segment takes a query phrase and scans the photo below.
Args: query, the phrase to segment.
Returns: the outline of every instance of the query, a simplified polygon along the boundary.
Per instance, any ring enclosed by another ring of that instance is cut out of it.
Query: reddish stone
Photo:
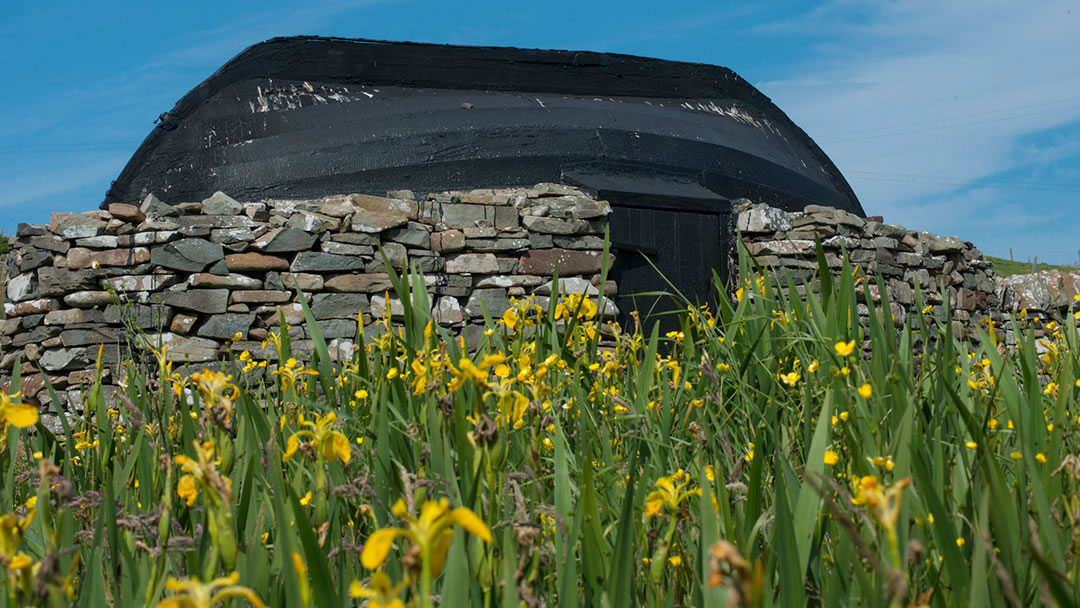
[[[553,275],[557,264],[559,276],[566,276],[598,273],[601,269],[602,253],[598,251],[558,249],[541,249],[530,251],[520,258],[518,272],[522,274]],[[614,256],[609,256],[609,269],[614,261]]]
[[[325,289],[328,291],[344,293],[378,293],[394,289],[386,273],[370,273],[368,274],[355,274],[341,275],[330,278],[325,281]]]
[[[288,302],[291,298],[291,294],[285,291],[269,290],[251,290],[247,291],[236,291],[230,294],[230,304],[267,303],[283,303]]]
[[[117,249],[101,251],[96,251],[79,247],[70,248],[67,254],[68,267],[72,269],[83,269],[92,267],[96,261],[99,266],[130,266],[150,261],[150,253],[149,249],[141,247],[126,249]]]
[[[118,203],[113,203],[108,206],[107,211],[115,218],[134,224],[139,224],[146,220],[146,215],[137,206],[128,204]]]
[[[458,230],[449,230],[445,231],[432,233],[430,237],[430,247],[432,251],[443,252],[450,252],[463,250],[465,246],[465,234]]]
[[[254,272],[285,271],[289,269],[289,262],[279,257],[252,252],[240,253],[225,255],[226,266],[230,272]]]

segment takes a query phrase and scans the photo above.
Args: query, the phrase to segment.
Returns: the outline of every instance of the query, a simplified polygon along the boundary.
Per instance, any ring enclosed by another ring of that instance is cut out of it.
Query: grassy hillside
[[[990,256],[985,256],[988,261],[993,262],[995,273],[1000,276],[1008,276],[1016,274],[1028,274],[1032,272],[1030,262],[1016,261],[1007,260]],[[1036,265],[1036,271],[1055,270],[1060,270],[1072,272],[1080,270],[1080,268],[1072,266],[1063,266],[1040,263]]]

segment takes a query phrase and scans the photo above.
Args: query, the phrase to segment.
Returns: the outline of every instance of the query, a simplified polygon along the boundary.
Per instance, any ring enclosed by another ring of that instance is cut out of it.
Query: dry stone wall
[[[991,264],[973,244],[951,236],[940,236],[860,217],[829,207],[809,205],[801,212],[789,212],[744,200],[736,203],[737,227],[748,251],[761,265],[791,274],[798,285],[814,275],[818,266],[814,236],[820,237],[828,265],[836,273],[841,269],[844,251],[869,280],[870,298],[879,304],[881,298],[873,273],[880,273],[885,283],[893,319],[899,327],[910,320],[915,304],[915,285],[919,285],[930,314],[943,320],[945,314],[944,297],[953,311],[954,329],[958,335],[966,331],[973,336],[977,322],[993,319],[1000,333],[1003,318]],[[868,321],[869,309],[863,302],[859,307],[863,323]]]
[[[288,325],[294,352],[312,351],[295,285],[304,291],[333,355],[351,353],[361,312],[365,331],[388,312],[399,316],[403,309],[395,297],[379,249],[396,270],[412,265],[424,272],[436,322],[458,333],[481,332],[484,310],[497,319],[511,304],[511,298],[536,294],[536,302],[546,307],[553,274],[558,266],[562,291],[615,294],[614,282],[600,286],[604,226],[611,207],[563,184],[540,184],[532,188],[435,193],[419,199],[410,191],[391,192],[385,197],[353,195],[311,200],[237,201],[220,192],[199,203],[167,206],[151,195],[139,205],[115,204],[102,211],[53,214],[48,225],[20,224],[7,265],[9,278],[0,329],[0,376],[9,376],[21,355],[24,398],[48,403],[40,366],[54,387],[76,401],[102,346],[106,367],[112,370],[141,341],[168,345],[168,357],[179,366],[210,364],[229,352],[248,350],[257,358],[275,356],[273,349],[261,349],[261,342],[278,327],[281,314]],[[615,315],[614,303],[606,299],[601,314]]]

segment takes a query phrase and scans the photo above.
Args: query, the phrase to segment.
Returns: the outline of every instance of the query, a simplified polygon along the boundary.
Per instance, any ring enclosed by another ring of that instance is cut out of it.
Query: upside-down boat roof
[[[219,189],[239,199],[314,197],[349,192],[376,193],[405,188],[421,191],[525,185],[546,181],[573,182],[579,174],[602,175],[608,185],[626,177],[631,187],[645,176],[691,183],[724,198],[746,197],[792,210],[810,203],[826,204],[863,215],[861,205],[840,172],[811,139],[760,92],[727,68],[605,53],[457,46],[311,37],[274,38],[247,48],[183,97],[150,132],[106,194],[104,203],[137,201],[152,192],[168,204],[199,200]]]

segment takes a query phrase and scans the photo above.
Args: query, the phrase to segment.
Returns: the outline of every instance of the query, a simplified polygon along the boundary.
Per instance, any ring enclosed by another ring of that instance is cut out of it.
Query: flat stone
[[[86,322],[99,323],[104,321],[101,311],[77,309],[52,310],[45,315],[43,322],[46,325],[69,325],[82,323]]]
[[[256,312],[261,314],[268,313],[263,319],[265,324],[272,327],[276,327],[280,325],[280,319],[283,314],[286,325],[294,326],[304,324],[305,318],[302,307],[298,302],[279,306],[263,306],[258,308]],[[295,331],[295,328],[289,331]]]
[[[245,304],[256,303],[260,304],[269,303],[283,303],[288,302],[291,298],[291,293],[286,291],[272,290],[247,290],[243,291],[237,291],[230,294],[230,304]]]
[[[126,303],[122,304],[109,304],[102,313],[96,310],[79,310],[85,322],[103,322],[115,325],[133,326],[140,329],[148,329],[161,327],[167,325],[172,317],[172,310],[166,307],[158,305],[145,305]]]
[[[113,203],[107,206],[107,210],[113,217],[132,224],[140,224],[145,220],[146,216],[137,206],[129,204],[119,203]]]
[[[224,245],[234,245],[240,243],[248,243],[256,240],[256,234],[253,230],[246,228],[226,228],[222,229],[212,229],[210,233],[210,241]]]
[[[56,372],[88,366],[90,362],[86,354],[86,349],[80,348],[66,348],[62,349],[51,349],[44,352],[38,361],[42,368],[50,372]]]
[[[346,232],[331,235],[331,241],[334,242],[356,245],[377,246],[380,242],[378,237],[370,234]]]
[[[964,242],[957,237],[949,236],[940,236],[925,232],[919,233],[920,240],[920,244],[925,243],[926,251],[935,254],[958,253],[963,251],[965,247]]]
[[[377,293],[394,289],[386,273],[373,273],[371,274],[357,274],[339,275],[326,279],[324,287],[327,291],[351,293]]]
[[[377,319],[386,317],[387,308],[388,304],[391,318],[402,318],[404,315],[404,307],[400,299],[394,296],[390,296],[388,302],[385,296],[378,295],[371,298],[370,311],[371,317]]]
[[[369,300],[367,296],[362,294],[342,293],[334,293],[332,294],[317,294],[312,297],[310,308],[314,317],[318,320],[340,318],[351,319],[356,317],[358,312],[369,312]]]
[[[63,331],[60,336],[63,346],[67,347],[82,346],[101,344],[114,344],[120,341],[121,333],[121,328],[109,327],[99,327],[91,329],[72,329]]]
[[[431,238],[430,233],[426,230],[418,229],[407,226],[387,230],[383,237],[394,242],[415,247],[429,247]]]
[[[813,241],[807,240],[775,240],[771,241],[749,243],[747,249],[753,255],[808,255],[815,253],[815,245]]]
[[[429,246],[432,251],[445,252],[452,252],[464,249],[466,240],[464,233],[458,230],[446,230],[448,231],[436,232],[429,234]]]
[[[383,258],[383,254],[394,269],[404,269],[408,254],[405,246],[398,243],[389,242],[381,245],[381,253],[377,254],[373,264],[376,271],[384,269]],[[433,268],[429,265],[425,268],[421,270],[429,271]]]
[[[217,262],[224,260],[224,252],[221,245],[207,240],[195,238],[186,238],[157,247],[152,250],[150,261],[154,264],[165,267],[186,272],[202,272]]]
[[[497,239],[470,239],[466,240],[466,248],[471,251],[482,252],[489,252],[518,251],[530,248],[530,241],[527,239],[499,238]]]
[[[80,247],[72,247],[67,254],[68,267],[72,269],[82,269],[94,267],[109,266],[115,267],[122,266],[131,266],[149,261],[152,255],[148,249],[141,247],[126,249],[117,249],[98,251]]]
[[[178,277],[174,274],[152,274],[148,275],[125,275],[101,279],[101,287],[105,289],[111,289],[120,292],[157,291],[168,287],[176,283]]]
[[[479,277],[475,284],[476,287],[500,287],[504,288],[519,287],[535,287],[541,285],[544,281],[543,277],[532,275],[494,275]]]
[[[13,335],[18,332],[20,323],[19,324],[19,319],[0,319],[0,335],[7,336]]]
[[[392,199],[396,199],[408,201],[414,201],[418,199],[412,190],[391,190],[393,191],[388,191],[386,197]]]
[[[306,251],[298,254],[290,267],[290,272],[314,272],[318,273],[327,272],[336,272],[356,270],[362,270],[365,265],[364,261],[355,257],[330,254],[319,252],[310,252]]]
[[[319,207],[319,213],[328,216],[338,218],[344,218],[354,213],[357,209],[347,200],[338,199],[329,201]]]
[[[177,334],[184,335],[188,334],[198,320],[198,317],[194,315],[182,314],[176,314],[169,327],[171,331]]]
[[[113,303],[116,297],[112,294],[106,291],[78,291],[65,295],[63,298],[64,303],[70,306],[81,308],[92,308],[98,306],[106,306]]]
[[[493,318],[498,318],[509,309],[511,305],[508,299],[506,290],[498,288],[484,288],[474,290],[470,296],[465,308],[466,313],[472,318],[481,318],[483,315],[483,307],[485,307],[489,315]]]
[[[560,276],[567,276],[585,274],[593,274],[601,272],[602,253],[595,251],[560,249],[549,249],[545,250],[531,250],[519,259],[518,271],[523,274],[527,274],[549,276],[554,274],[557,265]],[[615,256],[608,255],[609,267],[614,263]]]
[[[191,287],[226,288],[237,290],[252,289],[254,290],[262,289],[263,285],[263,281],[240,274],[230,274],[222,276],[205,273],[196,273],[189,276],[188,283]]]
[[[25,351],[28,359],[33,360],[31,356],[31,351],[35,349],[39,349],[43,346],[45,341],[57,336],[62,331],[62,327],[41,325],[33,327],[28,333],[19,333],[12,337],[10,341],[10,346],[17,348],[25,347]],[[44,315],[31,315],[39,319]]]
[[[567,278],[559,278],[559,295],[574,294],[599,295],[599,289],[588,280],[580,277],[571,277]],[[535,288],[534,293],[540,295],[551,295],[554,281],[549,281]]]
[[[804,213],[814,221],[826,225],[842,225],[851,226],[860,229],[865,229],[866,220],[848,212],[831,207],[812,204],[804,207]]]
[[[167,217],[175,217],[180,215],[180,211],[174,207],[161,202],[153,193],[149,193],[143,200],[139,208],[146,216]]]
[[[603,231],[603,222],[580,219],[565,219],[546,217],[525,216],[521,220],[528,230],[539,233],[564,235],[594,233]]]
[[[289,262],[279,257],[252,252],[227,254],[224,259],[227,267],[230,272],[263,272],[288,270],[289,266]]]
[[[227,216],[238,215],[243,211],[243,205],[222,192],[218,191],[208,198],[203,200],[201,204],[202,213],[208,215],[223,215]]]
[[[117,236],[111,235],[99,235],[99,236],[77,239],[75,243],[76,247],[82,247],[94,249],[115,248],[119,246],[119,241]]]
[[[498,272],[502,274],[513,274],[518,272],[519,260],[515,257],[497,257],[496,261],[498,265]]]
[[[468,226],[461,229],[466,239],[485,238],[494,238],[497,236],[497,232],[494,227],[487,225],[481,226]]]
[[[522,216],[547,216],[564,219],[590,219],[603,217],[611,213],[611,208],[609,203],[605,201],[598,201],[579,194],[572,194],[533,200],[520,206]]]
[[[435,206],[433,216],[434,220],[450,228],[461,229],[469,227],[486,226],[498,229],[505,229],[519,226],[519,214],[517,209],[509,206],[500,206],[461,204],[443,204]]]
[[[758,233],[782,231],[792,229],[792,217],[790,213],[780,209],[763,205],[757,205],[739,213],[737,221],[737,228],[744,233]]]
[[[16,303],[4,302],[4,312],[6,316],[19,317],[30,315],[46,313],[55,310],[59,308],[59,303],[56,299],[48,298],[41,298]]]
[[[206,314],[220,314],[225,312],[228,304],[229,293],[227,289],[191,289],[193,290],[166,292],[160,295],[163,303],[174,307]]]
[[[556,247],[570,249],[588,249],[600,251],[604,248],[604,238],[593,235],[569,236],[531,235],[530,240],[534,249]],[[536,237],[546,236],[550,239],[546,245],[542,242],[538,242]]]
[[[6,288],[7,298],[10,302],[18,302],[31,299],[36,297],[38,289],[38,281],[36,273],[25,273],[16,276],[8,280]]]
[[[216,315],[207,320],[197,331],[198,336],[211,338],[230,339],[238,332],[242,335],[242,339],[247,339],[248,331],[255,320],[255,314],[226,314]]]
[[[28,272],[54,262],[54,254],[48,251],[34,250],[27,248],[20,251],[17,251],[13,257],[20,272]]]
[[[278,228],[268,232],[254,241],[251,246],[267,253],[275,253],[309,250],[318,239],[318,235],[294,228]]]
[[[331,241],[325,241],[320,246],[320,251],[336,255],[357,256],[365,256],[369,257],[373,255],[375,251],[374,247],[367,245],[355,245],[346,243]]]
[[[22,223],[18,223],[16,230],[16,236],[20,238],[36,236],[42,236],[46,234],[48,230],[47,226],[38,224]]]
[[[322,290],[324,286],[324,279],[321,275],[306,273],[281,273],[282,289],[292,290],[298,287],[303,291],[308,292]],[[277,288],[272,286],[269,275],[266,284],[266,288]]]
[[[352,229],[359,232],[374,233],[404,225],[411,219],[415,220],[418,216],[418,206],[416,202],[399,199],[393,199],[364,195],[354,194],[349,196],[349,200],[356,209],[352,222]]]
[[[341,223],[340,219],[314,212],[304,211],[299,211],[290,217],[286,224],[287,226],[313,233],[320,233],[338,229]]]
[[[433,310],[433,316],[436,323],[445,326],[457,325],[464,322],[464,314],[461,306],[457,298],[446,296],[442,296],[437,301]]]
[[[69,243],[64,239],[50,234],[42,235],[28,237],[28,244],[33,247],[55,253],[64,254],[70,247]]]
[[[94,219],[81,214],[56,212],[51,214],[49,226],[49,231],[65,239],[73,239],[93,237],[103,233],[107,226],[107,222],[98,219]]]
[[[181,336],[171,332],[159,334],[151,334],[139,337],[139,343],[143,346],[152,346],[157,347],[159,343],[168,347],[167,356],[168,361],[193,363],[213,361],[217,359],[219,344],[215,341],[203,338]]]
[[[499,266],[495,255],[491,253],[464,253],[448,257],[446,261],[446,273],[460,273],[493,274],[499,272]]]

